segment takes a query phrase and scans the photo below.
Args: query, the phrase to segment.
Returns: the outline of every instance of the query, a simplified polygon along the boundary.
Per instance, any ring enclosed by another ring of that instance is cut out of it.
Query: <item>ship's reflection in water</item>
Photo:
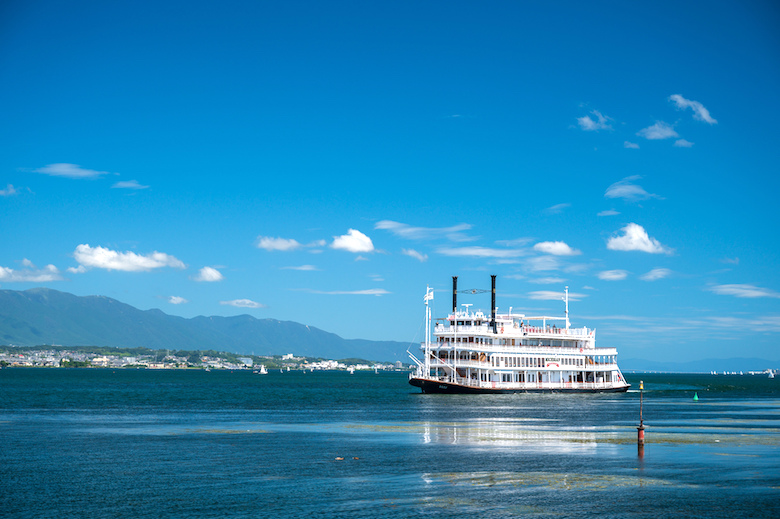
[[[472,447],[510,447],[514,449],[528,449],[563,452],[593,451],[600,444],[607,446],[622,442],[622,432],[614,429],[598,430],[594,427],[580,428],[552,428],[548,425],[540,426],[533,420],[481,420],[465,422],[437,423],[426,422],[422,424],[422,443],[427,444],[454,445]]]

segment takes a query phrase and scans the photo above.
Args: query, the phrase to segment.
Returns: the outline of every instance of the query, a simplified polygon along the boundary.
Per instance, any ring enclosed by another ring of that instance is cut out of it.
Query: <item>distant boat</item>
[[[269,374],[265,365],[260,365],[259,369],[253,372],[256,374],[263,374],[261,375]]]
[[[771,379],[775,378],[774,371],[770,370],[769,371],[768,378]]]
[[[354,374],[354,367],[350,367],[349,369],[349,373],[352,374]]]

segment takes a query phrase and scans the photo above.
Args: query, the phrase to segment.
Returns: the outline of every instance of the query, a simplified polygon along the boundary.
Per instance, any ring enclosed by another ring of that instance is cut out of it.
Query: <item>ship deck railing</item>
[[[466,368],[499,371],[584,371],[602,370],[606,371],[613,370],[618,370],[618,364],[602,362],[587,363],[583,365],[561,365],[557,367],[533,366],[518,366],[494,365],[489,362],[471,361],[460,360],[455,363],[445,358],[439,360],[435,359],[431,359],[430,368]]]
[[[500,333],[516,335],[521,333],[526,334],[553,336],[566,336],[584,338],[589,338],[595,336],[595,330],[591,330],[586,328],[562,328],[547,326],[549,327],[521,326],[517,327],[511,326],[507,326],[497,323],[497,332]],[[434,327],[434,332],[439,333],[447,332],[460,333],[480,333],[484,334],[492,332],[492,328],[489,324],[473,325],[450,325],[446,326],[440,323]]]
[[[488,354],[509,354],[532,355],[536,354],[551,355],[569,355],[604,356],[613,356],[617,355],[617,348],[583,348],[559,346],[531,346],[525,345],[521,346],[501,345],[490,345],[474,343],[463,343],[451,342],[447,343],[431,342],[430,348],[436,350],[456,350],[461,351],[484,352]]]

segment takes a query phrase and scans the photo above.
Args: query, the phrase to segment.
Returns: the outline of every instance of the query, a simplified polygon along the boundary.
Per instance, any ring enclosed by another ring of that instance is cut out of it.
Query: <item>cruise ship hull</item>
[[[629,383],[623,386],[611,387],[536,387],[530,386],[513,388],[497,387],[472,386],[449,382],[413,377],[408,381],[412,386],[419,387],[423,393],[477,394],[534,393],[607,393],[626,392],[630,387]]]

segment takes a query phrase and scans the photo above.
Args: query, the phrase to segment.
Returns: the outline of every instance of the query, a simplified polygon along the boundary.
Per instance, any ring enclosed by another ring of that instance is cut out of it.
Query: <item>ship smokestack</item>
[[[496,304],[496,275],[491,275],[491,326],[493,330],[493,333],[497,333],[497,327],[495,318]]]
[[[457,310],[457,276],[453,276],[452,279],[453,290],[452,297],[452,302],[453,312],[454,314]]]

